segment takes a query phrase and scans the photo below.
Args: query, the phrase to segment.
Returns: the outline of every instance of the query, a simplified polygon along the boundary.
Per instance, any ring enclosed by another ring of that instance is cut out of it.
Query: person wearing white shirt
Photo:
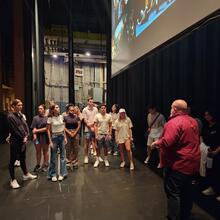
[[[85,139],[84,144],[84,163],[87,164],[88,164],[88,151],[90,144],[91,143],[92,143],[94,155],[96,155],[96,141],[95,137],[94,120],[95,116],[98,112],[98,110],[94,105],[93,99],[94,98],[90,97],[88,99],[88,105],[83,110],[82,115],[84,122],[85,126],[84,135]]]
[[[98,113],[95,117],[94,122],[96,141],[97,139],[97,153],[96,160],[94,164],[95,169],[97,166],[98,168],[99,162],[100,152],[103,147],[104,150],[104,163],[107,168],[109,165],[108,158],[107,160],[108,153],[108,149],[109,143],[111,139],[112,131],[112,119],[111,115],[106,113],[106,105],[104,104],[102,104],[100,108],[100,113]]]
[[[124,146],[125,147],[127,152],[130,163],[130,170],[134,170],[134,166],[133,157],[131,149],[131,145],[133,141],[132,129],[133,125],[130,119],[126,114],[126,113],[125,109],[121,108],[119,111],[119,118],[116,120],[115,125],[115,138],[116,142],[118,145],[120,150],[121,160],[122,161],[120,165],[120,166],[122,169],[125,165]]]
[[[48,178],[55,182],[57,181],[56,166],[56,156],[59,148],[60,156],[60,173],[57,180],[62,181],[67,175],[66,161],[65,154],[65,144],[67,144],[67,142],[65,130],[65,125],[63,116],[60,114],[60,110],[59,105],[55,104],[51,106],[50,107],[50,112],[48,116],[47,125],[47,131],[50,145],[51,149],[50,163],[49,166]]]

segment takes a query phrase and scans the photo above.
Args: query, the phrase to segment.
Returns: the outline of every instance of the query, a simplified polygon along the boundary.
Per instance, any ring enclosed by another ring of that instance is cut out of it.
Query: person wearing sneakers
[[[220,133],[220,129],[218,124],[216,121],[215,113],[213,111],[209,110],[205,112],[204,116],[206,123],[206,124],[203,129],[202,134],[202,139],[204,143],[207,147],[208,152],[206,166],[206,179],[209,185],[210,186],[206,189],[202,191],[202,194],[207,196],[212,195],[216,195],[216,200],[220,202],[220,176],[219,172],[220,164],[220,141],[219,137]]]
[[[200,140],[199,129],[197,121],[193,118],[188,115],[187,110],[187,104],[185,100],[178,99],[173,102],[171,106],[170,116],[168,122],[165,124],[163,133],[160,139],[152,143],[151,148],[160,148],[160,159],[162,168],[164,168],[164,188],[166,193],[167,199],[167,219],[189,220],[190,218],[193,201],[192,195],[193,195],[192,181],[194,178],[194,176],[198,174],[200,165]]]
[[[48,115],[47,126],[47,130],[50,146],[51,147],[50,154],[50,162],[49,167],[48,178],[55,182],[57,181],[56,166],[56,157],[59,150],[60,156],[60,170],[58,178],[59,181],[62,181],[67,175],[66,161],[65,154],[65,145],[67,142],[65,130],[65,126],[64,119],[62,115],[60,115],[60,110],[59,105],[55,104],[50,106],[50,112]]]
[[[121,108],[119,111],[119,118],[116,120],[115,125],[115,140],[119,147],[121,158],[122,162],[121,162],[120,166],[122,169],[125,165],[124,146],[125,146],[130,162],[130,170],[134,170],[133,156],[132,153],[131,149],[131,145],[133,141],[132,129],[133,125],[130,119],[126,114],[126,113],[125,109]]]
[[[46,108],[44,104],[38,106],[38,115],[35,116],[32,121],[31,127],[33,135],[33,140],[36,150],[36,157],[37,163],[34,169],[34,172],[38,172],[41,170],[46,172],[48,167],[48,163],[49,155],[48,157],[49,142],[47,132],[47,116],[45,116],[45,112]],[[43,164],[41,167],[41,156],[43,152]]]
[[[118,154],[118,147],[116,143],[115,142],[115,122],[118,118],[117,105],[115,104],[113,104],[111,110],[112,110],[109,114],[111,115],[112,119],[112,138],[110,142],[110,148],[108,153],[111,154],[115,155],[116,157]]]
[[[108,150],[110,139],[111,141],[112,129],[112,120],[111,115],[106,113],[106,105],[104,104],[103,103],[100,107],[100,113],[99,113],[95,116],[94,123],[95,131],[95,135],[97,142],[97,150],[96,148],[97,153],[96,160],[94,164],[94,166],[95,168],[99,166],[99,159],[102,147],[104,150],[104,163],[107,168],[109,166],[109,162],[107,158],[108,154]]]
[[[23,180],[37,179],[37,175],[33,175],[27,171],[25,159],[26,155],[26,146],[28,139],[29,131],[28,126],[22,114],[20,113],[22,109],[23,105],[21,101],[22,100],[16,99],[14,100],[13,100],[11,105],[13,110],[9,114],[7,120],[8,118],[9,131],[11,135],[10,138],[10,155],[9,172],[11,177],[10,186],[14,189],[16,189],[20,187],[20,186],[15,178],[14,165],[15,162],[17,158],[18,155],[20,160],[20,165],[24,175],[23,176]]]
[[[20,161],[19,156],[18,154],[15,162],[14,165],[16,167],[20,167]],[[6,138],[6,142],[10,144],[10,138],[11,134],[9,133],[8,137]],[[18,113],[23,116],[23,117],[26,122],[26,118],[25,114],[24,114],[21,112]],[[11,106],[11,110],[12,112],[12,108]],[[29,129],[28,130],[29,132]]]
[[[149,114],[148,112],[147,118],[148,130],[147,149],[147,157],[144,162],[146,165],[149,162],[151,154],[151,145],[152,143],[160,138],[163,132],[163,128],[165,123],[165,119],[163,115],[157,111],[156,107],[152,105],[149,105],[148,110]],[[157,168],[160,168],[160,163],[158,163]]]
[[[84,120],[85,127],[84,134],[85,139],[84,142],[84,163],[87,164],[88,164],[88,152],[90,144],[91,143],[92,143],[94,155],[96,152],[96,142],[95,137],[94,120],[95,116],[98,112],[98,109],[94,106],[94,102],[92,97],[89,97],[88,100],[88,106],[83,109],[82,116]]]
[[[75,107],[71,105],[72,106],[69,106],[67,115],[64,118],[65,125],[66,125],[65,129],[67,137],[66,152],[66,156],[68,161],[67,166],[77,168],[78,166],[78,157],[79,139],[79,133],[81,122],[80,123],[80,118],[77,116]]]

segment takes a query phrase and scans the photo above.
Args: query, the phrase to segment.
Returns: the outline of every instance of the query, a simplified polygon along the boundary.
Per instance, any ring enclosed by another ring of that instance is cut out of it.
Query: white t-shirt
[[[107,114],[103,115],[100,113],[98,113],[95,117],[94,122],[95,122],[98,129],[98,134],[101,135],[108,135],[110,131],[109,129],[109,125],[112,123],[112,119],[111,115],[106,113]]]
[[[52,133],[57,133],[64,132],[64,127],[65,129],[64,123],[64,119],[62,115],[58,115],[60,116],[56,116],[48,117],[47,124],[50,124],[51,125],[51,129]]]
[[[98,114],[98,109],[96,107],[90,108],[88,107],[90,106],[88,106],[84,108],[82,114],[83,119],[86,120],[89,125],[93,125],[94,123],[95,115]],[[89,130],[86,125],[85,127],[85,132],[88,132]]]
[[[150,130],[149,136],[153,138],[160,138],[163,132],[163,128],[165,123],[165,117],[161,114],[157,112],[153,115],[149,113],[147,117],[147,120],[148,126],[151,126],[152,123],[155,119],[157,117],[156,121],[155,121]],[[159,116],[157,115],[160,114]]]
[[[115,123],[118,118],[118,113],[114,113],[110,112],[110,114],[112,118],[112,128],[115,129]]]
[[[133,125],[129,117],[126,117],[126,119],[122,120],[117,119],[115,123],[115,128],[118,133],[118,140],[119,144],[126,143],[124,142],[130,138],[130,134],[129,130],[133,127]]]

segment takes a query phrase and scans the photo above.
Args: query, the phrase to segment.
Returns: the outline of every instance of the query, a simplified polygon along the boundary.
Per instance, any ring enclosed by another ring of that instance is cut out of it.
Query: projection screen
[[[220,0],[112,0],[112,76],[114,76],[131,63],[150,51],[178,34],[215,11],[220,8]]]

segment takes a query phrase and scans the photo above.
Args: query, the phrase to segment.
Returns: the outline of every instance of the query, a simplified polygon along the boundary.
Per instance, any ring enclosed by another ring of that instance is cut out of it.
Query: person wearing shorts
[[[108,154],[108,150],[110,139],[111,141],[112,129],[112,119],[111,115],[106,113],[106,105],[104,104],[102,104],[100,108],[100,113],[99,113],[95,116],[94,123],[95,131],[95,135],[97,142],[97,153],[96,160],[94,164],[94,166],[95,168],[99,166],[99,162],[100,162],[99,158],[100,156],[101,150],[103,147],[104,153],[104,163],[107,168],[109,166],[109,162],[107,158]]]
[[[92,144],[94,154],[96,154],[96,142],[95,137],[94,120],[95,116],[98,112],[98,110],[94,105],[93,99],[94,98],[90,97],[88,99],[88,105],[83,110],[82,115],[84,122],[85,126],[84,135],[84,164],[88,164],[88,152],[90,144]]]

